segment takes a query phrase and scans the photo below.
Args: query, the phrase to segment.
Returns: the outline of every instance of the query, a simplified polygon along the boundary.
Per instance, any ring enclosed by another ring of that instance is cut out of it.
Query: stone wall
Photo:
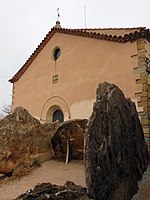
[[[149,154],[150,156],[150,63],[148,47],[146,40],[142,39],[138,39],[140,40],[137,40],[137,53],[138,67],[137,65],[134,69],[134,72],[136,76],[136,83],[141,89],[137,92],[135,94],[136,97],[138,97],[138,106],[140,109],[139,114],[144,133],[145,138],[148,148]]]

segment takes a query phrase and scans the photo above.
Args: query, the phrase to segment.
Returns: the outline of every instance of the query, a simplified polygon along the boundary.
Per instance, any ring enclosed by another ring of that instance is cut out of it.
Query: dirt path
[[[142,179],[139,183],[139,190],[137,194],[131,199],[134,200],[150,200],[150,163],[146,172],[145,172]]]
[[[41,166],[41,167],[34,170],[29,174],[25,176],[18,180],[8,182],[8,183],[0,187],[0,200],[11,200],[17,197],[21,194],[29,189],[33,188],[37,183],[51,182],[52,184],[63,185],[66,181],[67,180],[73,181],[75,184],[85,186],[85,181],[84,168],[83,161],[71,161],[67,166],[65,163],[53,160],[46,162]],[[139,182],[139,190],[138,194],[134,196],[132,200],[150,200],[150,164],[146,173],[145,173],[141,182]]]
[[[34,187],[37,183],[51,182],[53,184],[62,185],[68,180],[72,181],[78,185],[80,185],[85,186],[84,169],[83,161],[71,161],[67,166],[65,163],[53,160],[43,163],[42,167],[38,168],[33,171],[28,175],[18,180],[14,181],[12,181],[0,187],[0,200],[11,200],[17,197],[21,194],[29,189]]]

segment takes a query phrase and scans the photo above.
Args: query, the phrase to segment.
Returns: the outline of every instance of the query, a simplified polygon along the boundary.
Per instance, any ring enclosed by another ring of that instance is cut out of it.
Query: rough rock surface
[[[87,119],[80,120],[69,120],[62,123],[60,125],[54,134],[54,135],[51,140],[52,146],[55,153],[55,158],[60,160],[64,160],[66,159],[67,149],[67,139],[69,143],[69,159],[83,159],[83,155],[84,139],[84,133],[85,127],[87,123]]]
[[[17,200],[49,200],[47,199],[52,200],[86,200],[87,195],[86,188],[84,188],[80,186],[75,185],[73,182],[67,181],[64,186],[61,186],[53,185],[50,183],[43,183],[36,186],[35,187],[32,191],[32,189],[23,194],[16,199]]]
[[[40,121],[30,115],[26,109],[19,107],[15,109],[13,113],[9,115],[5,118],[0,121],[0,174],[4,174],[9,175],[13,172],[17,173],[25,168],[27,168],[33,164],[40,164],[38,163],[50,159],[52,156],[52,148],[50,142],[49,142],[58,125],[57,123],[51,124],[41,124]]]
[[[98,85],[96,97],[96,101],[94,105],[93,112],[85,131],[85,164],[86,182],[89,195],[92,198],[96,200],[130,200],[134,194],[136,194],[138,190],[138,181],[142,179],[142,175],[147,168],[147,149],[145,144],[143,131],[139,120],[135,105],[130,99],[126,99],[124,95],[120,89],[115,85],[104,82],[104,83]]]

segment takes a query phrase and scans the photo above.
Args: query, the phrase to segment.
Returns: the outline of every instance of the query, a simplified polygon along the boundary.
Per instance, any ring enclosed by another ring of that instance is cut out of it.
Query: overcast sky
[[[86,7],[86,27],[91,28],[132,27],[147,26],[145,27],[150,28],[150,0],[80,0],[37,0],[0,0],[0,111],[4,104],[11,104],[11,88],[12,84],[7,81],[20,69],[20,68],[35,49],[51,28],[54,26],[57,19],[57,7],[60,11],[60,20],[62,28],[84,28],[85,24],[85,5]]]

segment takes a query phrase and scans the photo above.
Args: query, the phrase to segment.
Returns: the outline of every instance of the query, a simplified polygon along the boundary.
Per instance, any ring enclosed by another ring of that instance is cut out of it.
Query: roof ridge
[[[123,28],[119,27],[121,28],[116,27],[112,28],[80,28],[83,30],[129,30],[140,29],[144,29],[142,28],[146,29],[146,27],[141,27],[143,26],[139,27],[121,27]]]

